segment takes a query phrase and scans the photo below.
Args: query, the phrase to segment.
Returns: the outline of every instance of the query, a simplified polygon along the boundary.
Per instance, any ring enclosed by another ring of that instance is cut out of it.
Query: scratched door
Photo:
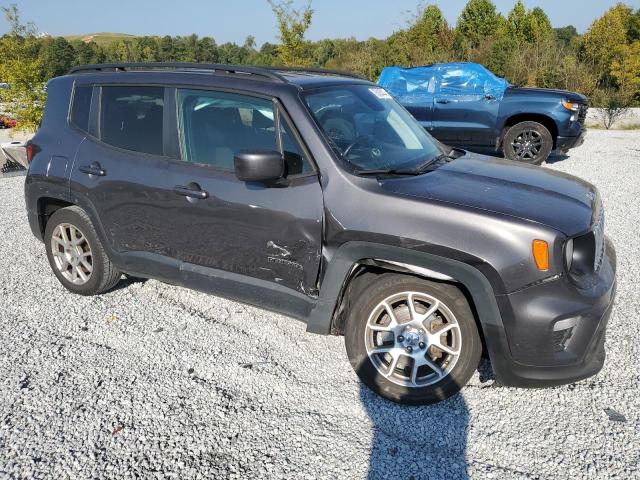
[[[166,212],[171,224],[168,241],[173,247],[172,255],[183,262],[224,270],[278,283],[309,295],[314,294],[320,261],[322,230],[323,198],[318,178],[299,143],[295,132],[271,100],[233,93],[198,90],[180,90],[177,96],[182,161],[172,161],[168,167],[168,180],[172,185],[206,193],[202,197],[184,195],[184,189],[177,190]],[[287,179],[276,185],[239,181],[233,170],[233,155],[242,149],[283,150],[287,164]]]

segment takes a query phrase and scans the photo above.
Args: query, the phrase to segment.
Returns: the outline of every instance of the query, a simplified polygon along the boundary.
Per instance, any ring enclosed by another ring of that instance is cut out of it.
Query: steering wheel
[[[344,157],[348,157],[349,153],[357,146],[362,144],[365,142],[369,141],[369,137],[365,135],[361,135],[361,136],[356,137],[354,141],[353,141],[347,146],[343,152]]]

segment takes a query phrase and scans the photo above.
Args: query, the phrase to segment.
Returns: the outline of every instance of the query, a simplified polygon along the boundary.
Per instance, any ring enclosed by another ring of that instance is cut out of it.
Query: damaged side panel
[[[166,234],[172,249],[171,256],[183,262],[226,271],[276,283],[309,296],[317,295],[316,284],[320,260],[322,233],[323,196],[317,176],[312,175],[290,179],[287,184],[277,187],[251,182],[239,182],[234,174],[201,167],[184,162],[169,165],[169,176],[173,184],[185,185],[197,178],[199,187],[208,192],[208,199],[191,202],[178,195],[170,197],[166,212]]]

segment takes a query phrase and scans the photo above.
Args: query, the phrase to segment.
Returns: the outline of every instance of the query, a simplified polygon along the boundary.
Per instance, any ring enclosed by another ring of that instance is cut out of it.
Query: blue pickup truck
[[[559,90],[535,88],[524,88],[511,85],[504,79],[497,76],[483,66],[475,63],[445,63],[412,68],[388,67],[382,71],[378,83],[405,106],[427,131],[439,140],[447,144],[469,147],[494,147],[502,150],[507,158],[538,165],[545,161],[553,150],[558,149],[565,152],[582,144],[586,131],[584,125],[588,106],[586,97],[577,93]]]

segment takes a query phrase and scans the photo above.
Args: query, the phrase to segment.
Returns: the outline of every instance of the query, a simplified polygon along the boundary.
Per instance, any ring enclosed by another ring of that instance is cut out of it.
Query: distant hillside
[[[69,41],[80,40],[86,43],[93,41],[99,45],[103,46],[116,41],[121,40],[133,39],[137,36],[129,34],[108,32],[101,32],[97,33],[93,33],[84,35],[73,35],[63,37]]]

